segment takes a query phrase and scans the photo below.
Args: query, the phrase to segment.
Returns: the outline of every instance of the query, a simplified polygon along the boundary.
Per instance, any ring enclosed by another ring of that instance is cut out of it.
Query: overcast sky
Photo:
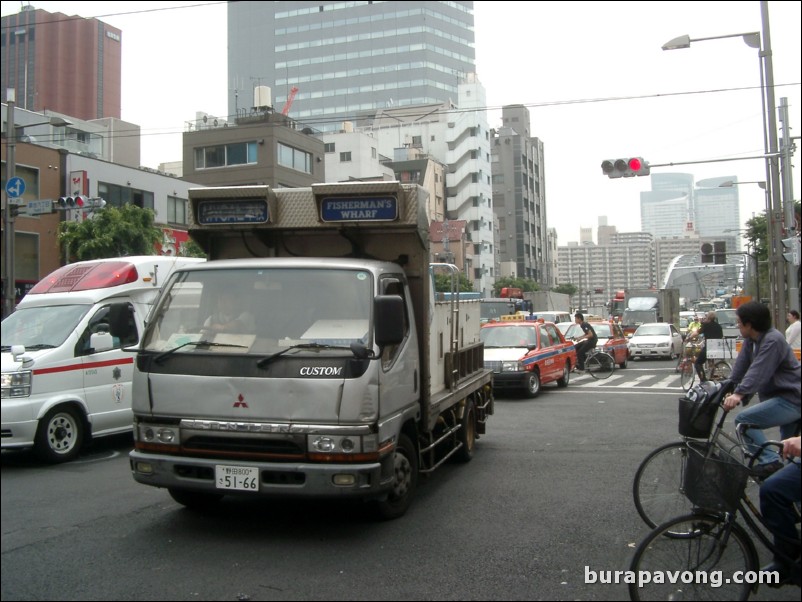
[[[620,231],[640,231],[639,191],[650,190],[650,178],[610,179],[601,174],[600,163],[605,158],[640,156],[653,164],[707,161],[762,155],[763,137],[759,53],[738,37],[697,42],[685,50],[662,51],[662,44],[685,33],[693,39],[763,31],[759,0],[734,2],[475,2],[477,75],[487,90],[490,127],[500,127],[500,106],[523,103],[531,109],[532,133],[544,142],[548,225],[557,229],[560,245],[579,239],[579,227],[595,227],[601,214]],[[181,159],[181,133],[198,110],[221,116],[227,115],[226,2],[62,2],[40,1],[31,4],[46,11],[99,18],[123,31],[122,119],[142,126],[142,164],[149,167]],[[788,98],[791,133],[798,136],[801,128],[800,1],[768,2],[776,102]],[[744,182],[766,180],[764,161],[754,159],[656,168],[651,171],[693,173],[697,179],[731,175]],[[765,194],[756,184],[740,185],[742,223],[765,208]],[[3,1],[2,15],[17,13],[22,2]],[[799,158],[793,171],[795,198],[800,196]]]

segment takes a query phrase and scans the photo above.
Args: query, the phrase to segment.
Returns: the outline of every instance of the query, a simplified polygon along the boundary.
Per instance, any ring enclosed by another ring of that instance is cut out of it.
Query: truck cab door
[[[398,411],[417,400],[420,394],[419,388],[420,368],[415,330],[411,326],[413,317],[408,297],[408,291],[400,279],[386,276],[380,282],[380,291],[385,295],[398,295],[402,298],[403,315],[399,316],[403,322],[403,339],[397,344],[387,345],[383,348],[380,360],[380,381],[379,385],[380,413],[381,417],[385,417]]]

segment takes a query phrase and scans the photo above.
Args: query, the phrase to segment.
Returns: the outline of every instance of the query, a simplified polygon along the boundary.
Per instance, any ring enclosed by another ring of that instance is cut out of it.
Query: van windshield
[[[208,269],[179,272],[163,292],[149,319],[149,323],[143,338],[142,350],[158,352],[174,351],[178,354],[234,354],[269,355],[291,347],[298,349],[294,353],[320,353],[324,348],[326,353],[351,355],[349,348],[350,343],[361,343],[369,346],[372,335],[369,330],[374,292],[373,276],[365,270],[262,268]]]
[[[63,344],[70,334],[75,331],[80,321],[91,307],[90,305],[55,305],[35,307],[19,308],[2,321],[2,346],[5,350],[13,345],[23,345],[30,350],[59,347]]]

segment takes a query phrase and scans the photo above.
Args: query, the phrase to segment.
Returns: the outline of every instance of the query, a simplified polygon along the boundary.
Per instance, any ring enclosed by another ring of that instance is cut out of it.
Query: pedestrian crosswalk
[[[606,379],[597,380],[588,374],[573,374],[568,387],[577,388],[598,388],[639,389],[651,389],[674,390],[682,391],[680,384],[680,376],[673,371],[669,372],[663,371],[641,373],[633,376],[633,371],[616,370],[611,376]]]

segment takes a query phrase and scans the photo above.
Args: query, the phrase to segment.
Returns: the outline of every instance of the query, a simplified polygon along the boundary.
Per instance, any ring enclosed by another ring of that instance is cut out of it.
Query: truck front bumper
[[[129,455],[131,469],[134,479],[140,483],[157,487],[227,495],[282,497],[321,497],[380,498],[386,494],[393,482],[393,473],[386,466],[383,472],[381,462],[362,464],[277,463],[214,460],[190,457],[160,455],[133,450]],[[217,488],[215,470],[216,465],[254,467],[259,469],[259,486],[257,491],[243,491]],[[392,463],[392,453],[385,460]],[[383,478],[381,474],[390,475]]]

